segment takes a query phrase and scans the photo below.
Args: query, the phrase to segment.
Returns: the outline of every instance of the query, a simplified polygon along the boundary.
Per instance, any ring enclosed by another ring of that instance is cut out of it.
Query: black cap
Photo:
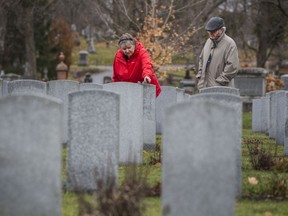
[[[207,23],[205,29],[207,31],[215,31],[223,27],[224,27],[224,20],[222,18],[218,17],[212,17]]]

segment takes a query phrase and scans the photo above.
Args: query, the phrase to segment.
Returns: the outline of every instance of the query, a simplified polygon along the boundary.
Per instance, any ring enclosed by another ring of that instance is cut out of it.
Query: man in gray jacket
[[[225,34],[226,27],[225,27],[223,18],[217,17],[212,17],[207,23],[205,29],[209,33],[209,38],[206,42],[204,46],[200,55],[199,60],[198,72],[196,76],[198,80],[198,89],[214,86],[228,86],[230,82],[236,75],[239,68],[240,68],[239,63],[238,52],[237,47],[233,39]]]

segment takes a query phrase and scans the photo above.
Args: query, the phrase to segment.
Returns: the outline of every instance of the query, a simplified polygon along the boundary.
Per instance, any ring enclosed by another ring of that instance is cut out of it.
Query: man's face
[[[221,27],[220,29],[213,31],[208,31],[208,36],[209,34],[210,39],[215,40],[217,40],[221,35],[223,31],[223,30]]]

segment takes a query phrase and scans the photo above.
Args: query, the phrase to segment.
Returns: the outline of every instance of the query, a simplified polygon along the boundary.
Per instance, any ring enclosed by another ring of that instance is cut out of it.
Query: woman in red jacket
[[[115,55],[113,66],[113,82],[134,82],[132,83],[144,82],[152,84],[156,86],[156,98],[160,94],[161,88],[157,78],[154,72],[152,63],[148,52],[139,41],[138,41],[129,34],[125,32],[120,38],[118,43],[119,47]]]

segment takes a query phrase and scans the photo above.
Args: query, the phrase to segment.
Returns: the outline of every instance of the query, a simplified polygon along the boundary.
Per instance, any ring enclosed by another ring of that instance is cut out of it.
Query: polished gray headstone
[[[42,215],[57,216],[61,216],[61,135],[61,126],[62,104],[60,100],[45,95],[41,96],[33,95],[14,95],[1,98],[0,103],[0,174],[0,216],[38,216]]]
[[[214,215],[229,216],[234,215],[236,191],[235,187],[236,183],[236,160],[235,141],[238,137],[238,130],[233,130],[238,123],[236,111],[230,107],[218,101],[197,97],[188,102],[180,103],[166,109],[163,127],[163,151],[162,155],[163,159],[162,166],[162,216],[174,215],[189,216],[193,215],[202,216]]]
[[[143,86],[139,84],[126,82],[111,82],[113,83],[104,84],[103,89],[118,93],[120,94],[120,135],[119,158],[119,162],[123,164],[128,163],[143,163]]]
[[[120,104],[120,96],[116,93],[100,90],[82,90],[84,91],[73,92],[69,94],[69,141],[67,146],[68,150],[67,161],[67,175],[68,177],[67,186],[69,190],[92,191],[97,189],[97,181],[100,180],[107,184],[107,179],[111,179],[115,178],[115,182],[118,177],[119,134],[120,128],[119,122]]]

